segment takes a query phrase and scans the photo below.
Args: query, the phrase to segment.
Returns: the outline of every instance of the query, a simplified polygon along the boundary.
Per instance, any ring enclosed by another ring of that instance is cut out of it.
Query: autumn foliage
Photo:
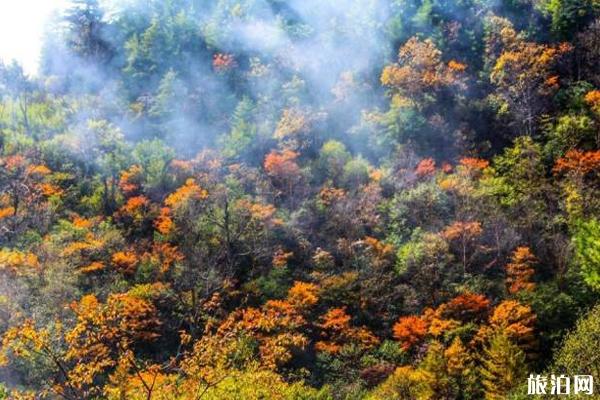
[[[117,1],[75,0],[51,19],[58,25],[44,31],[38,69],[0,61],[0,400],[388,400],[493,400],[521,398],[529,374],[594,375],[600,368],[597,354],[600,271],[600,13],[598,0],[507,1],[440,0],[270,1]]]
[[[481,224],[478,222],[467,222],[457,221],[452,224],[445,229],[442,233],[443,236],[449,240],[461,239],[462,240],[470,240],[480,235],[482,231]]]
[[[432,175],[435,171],[436,165],[434,160],[430,158],[422,160],[417,164],[415,171],[415,172],[418,177],[423,177]]]
[[[506,265],[506,269],[507,279],[506,277],[508,291],[513,294],[522,290],[531,291],[535,289],[535,283],[532,281],[535,271],[533,267],[537,260],[528,247],[518,247],[514,252],[510,263]]]
[[[490,327],[492,331],[501,332],[511,339],[524,350],[529,351],[535,351],[536,341],[534,331],[534,327],[536,320],[536,316],[529,306],[522,304],[515,300],[505,300],[496,306],[489,319]]]
[[[555,164],[553,170],[556,173],[571,173],[579,176],[583,176],[592,172],[600,169],[600,151],[588,151],[586,152],[574,149],[576,150],[570,150],[565,156],[558,159]]]
[[[419,316],[408,316],[398,319],[400,320],[393,325],[393,332],[394,338],[398,340],[404,350],[409,350],[423,339],[427,333],[428,328],[426,323]]]
[[[274,151],[265,156],[264,167],[267,174],[277,179],[292,179],[299,175],[299,168],[295,161],[298,155],[296,152],[289,150],[285,150],[281,152],[276,152]]]
[[[467,292],[459,295],[447,303],[444,312],[447,315],[462,321],[468,321],[484,319],[487,315],[490,305],[490,301],[484,295]]]
[[[218,72],[225,72],[234,68],[238,65],[237,64],[233,55],[229,54],[218,53],[213,56],[213,68]]]
[[[466,69],[465,65],[453,60],[448,64],[444,64],[441,60],[441,52],[430,39],[422,41],[412,36],[400,49],[398,53],[398,63],[387,66],[383,69],[380,80],[383,85],[400,90],[409,95],[416,95],[422,90],[435,90],[445,86],[454,85],[459,83],[460,74]]]
[[[328,311],[325,315],[321,316],[321,321],[317,325],[321,330],[321,339],[315,343],[316,350],[328,353],[336,353],[340,351],[343,345],[353,343],[364,348],[371,348],[379,343],[379,339],[374,335],[365,327],[354,327],[351,323],[351,316],[347,314],[346,310],[342,308],[335,308]]]
[[[135,268],[138,263],[138,259],[135,253],[127,251],[128,252],[121,251],[113,254],[112,257],[112,262],[117,270],[127,274],[131,274],[135,272]]]
[[[164,202],[166,206],[174,208],[184,204],[189,201],[206,199],[208,196],[208,192],[197,184],[194,179],[190,178],[191,179],[186,180],[185,184],[172,193],[166,198]]]
[[[460,160],[460,165],[467,169],[469,171],[474,171],[483,170],[489,166],[489,162],[487,160],[469,157],[465,157]]]

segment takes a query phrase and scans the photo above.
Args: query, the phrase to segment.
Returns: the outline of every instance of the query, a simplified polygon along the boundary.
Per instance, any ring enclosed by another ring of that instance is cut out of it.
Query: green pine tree
[[[526,378],[526,371],[525,354],[503,334],[501,333],[493,336],[488,346],[484,352],[480,372],[485,390],[485,400],[498,400],[505,399],[508,393],[522,383]]]

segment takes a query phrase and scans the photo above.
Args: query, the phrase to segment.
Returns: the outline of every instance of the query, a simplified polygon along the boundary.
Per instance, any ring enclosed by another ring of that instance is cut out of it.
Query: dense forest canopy
[[[596,0],[112,0],[74,0],[46,29],[38,76],[26,76],[18,63],[0,63],[0,399],[190,400],[195,399],[519,399],[526,396],[528,374],[561,373],[599,378],[600,286],[600,3]]]

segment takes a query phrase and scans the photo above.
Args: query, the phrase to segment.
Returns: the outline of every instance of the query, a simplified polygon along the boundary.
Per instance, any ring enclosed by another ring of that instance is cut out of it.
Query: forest
[[[600,1],[592,0],[73,0],[63,12],[55,14],[45,30],[38,75],[29,76],[17,62],[0,62],[0,400],[260,400],[492,400],[528,398],[529,374],[590,375],[600,379]],[[593,395],[571,393],[570,399],[591,399]]]

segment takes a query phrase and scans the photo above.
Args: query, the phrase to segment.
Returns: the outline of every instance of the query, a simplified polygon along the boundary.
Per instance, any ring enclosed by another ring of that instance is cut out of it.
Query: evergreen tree
[[[490,340],[489,346],[485,349],[480,372],[482,377],[482,382],[485,389],[485,400],[501,400],[506,398],[507,394],[523,382],[526,377],[526,373],[525,354],[503,334],[499,333]]]
[[[66,40],[67,46],[71,52],[89,62],[104,64],[109,62],[115,53],[107,38],[107,25],[103,20],[104,14],[97,0],[71,0],[71,6],[67,11],[64,19],[67,24]]]
[[[442,344],[438,342],[432,342],[429,346],[427,354],[419,368],[426,372],[427,380],[433,394],[432,400],[435,399],[444,399],[455,398],[457,388],[454,381],[450,379],[450,376],[448,375],[447,360],[444,353],[444,348]]]

